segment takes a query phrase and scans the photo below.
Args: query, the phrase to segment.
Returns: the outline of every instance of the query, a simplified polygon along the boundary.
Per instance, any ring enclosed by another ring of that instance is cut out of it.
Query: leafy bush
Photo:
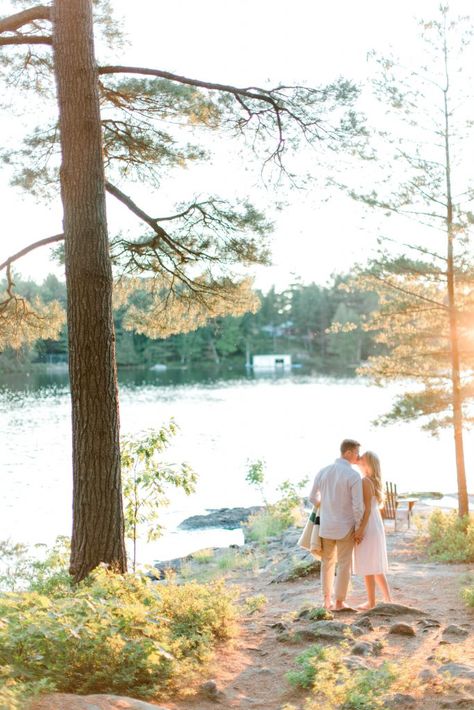
[[[280,496],[276,503],[271,504],[266,500],[264,489],[265,479],[263,459],[248,464],[247,482],[259,490],[265,507],[262,511],[250,516],[245,525],[247,539],[263,543],[270,537],[277,536],[289,527],[300,522],[302,505],[301,490],[307,485],[307,478],[295,484],[287,479],[276,488]]]
[[[47,680],[49,687],[61,692],[92,693],[104,692],[142,697],[162,695],[185,687],[211,657],[215,645],[231,637],[235,630],[237,610],[234,604],[234,593],[225,590],[222,583],[203,585],[193,583],[177,586],[171,579],[161,586],[132,575],[117,575],[100,568],[77,587],[51,597],[36,591],[18,593],[12,592],[0,596],[0,666],[10,668],[9,676],[20,683]],[[4,679],[0,693],[14,692]]]
[[[71,589],[72,580],[67,570],[70,551],[70,541],[68,537],[59,536],[51,549],[47,549],[45,545],[35,545],[32,553],[26,545],[4,541],[0,541],[0,558],[2,562],[2,569],[0,573],[0,590],[11,591],[18,591],[27,589],[49,595],[61,594]]]
[[[163,533],[159,521],[160,508],[168,505],[167,491],[170,487],[181,488],[188,495],[194,492],[197,475],[186,462],[180,465],[165,463],[160,458],[162,453],[170,444],[171,438],[176,435],[178,427],[172,418],[168,425],[163,426],[158,430],[150,430],[132,438],[124,437],[121,441],[121,465],[124,503],[125,535],[133,542],[132,568],[135,572],[137,556],[137,542],[141,528],[146,526],[148,542],[156,539]]]
[[[396,679],[396,671],[394,666],[385,663],[374,669],[359,669],[351,670],[347,668],[344,662],[344,655],[348,650],[346,646],[336,647],[325,647],[318,645],[313,645],[295,659],[299,669],[287,672],[287,678],[292,685],[303,688],[313,688],[313,695],[306,701],[305,710],[318,710],[323,707],[327,710],[335,710],[341,708],[345,710],[373,710],[381,708],[389,690]]]
[[[462,596],[467,605],[474,608],[474,574],[470,574],[465,581],[466,586],[462,589]]]
[[[460,518],[455,511],[446,513],[438,509],[434,509],[422,531],[421,539],[430,559],[445,562],[474,562],[474,516],[465,516]]]
[[[245,599],[244,608],[248,614],[252,614],[263,609],[267,605],[268,599],[265,595],[261,594],[250,596]]]

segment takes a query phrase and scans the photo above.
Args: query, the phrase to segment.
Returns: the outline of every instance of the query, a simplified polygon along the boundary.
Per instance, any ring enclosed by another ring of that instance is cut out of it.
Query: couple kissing
[[[313,505],[319,507],[321,547],[321,583],[325,608],[337,611],[349,608],[346,603],[352,568],[355,574],[364,577],[368,601],[357,608],[370,609],[376,605],[375,591],[378,586],[385,601],[392,601],[387,580],[388,564],[384,526],[380,511],[383,500],[382,484],[379,458],[370,450],[360,456],[360,444],[352,439],[344,439],[340,446],[340,457],[317,473],[309,498]],[[352,467],[355,463],[363,476]],[[337,574],[335,579],[336,559],[337,563]],[[335,596],[333,603],[333,587]]]

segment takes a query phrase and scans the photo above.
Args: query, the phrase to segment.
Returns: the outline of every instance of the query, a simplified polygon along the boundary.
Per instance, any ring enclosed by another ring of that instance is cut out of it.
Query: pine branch
[[[0,33],[7,32],[15,32],[25,25],[30,24],[36,20],[51,20],[51,6],[38,5],[0,20]]]
[[[10,257],[2,263],[0,265],[0,271],[6,268],[8,269],[13,262],[19,259],[35,249],[45,245],[50,244],[64,240],[64,234],[58,234],[38,241],[33,243],[29,245]]]
[[[21,45],[30,45],[37,44],[52,45],[52,37],[48,35],[43,36],[41,35],[18,35],[13,37],[0,38],[0,46]]]

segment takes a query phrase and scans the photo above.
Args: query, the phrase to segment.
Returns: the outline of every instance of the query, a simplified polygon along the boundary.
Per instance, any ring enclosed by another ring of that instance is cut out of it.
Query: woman
[[[355,532],[354,565],[355,574],[364,576],[368,599],[369,600],[358,609],[371,609],[376,605],[375,593],[375,584],[380,588],[385,602],[391,602],[390,590],[386,577],[388,565],[384,526],[379,507],[383,503],[382,483],[379,458],[372,452],[368,451],[360,457],[358,464],[363,474],[362,482],[365,511],[359,527]]]

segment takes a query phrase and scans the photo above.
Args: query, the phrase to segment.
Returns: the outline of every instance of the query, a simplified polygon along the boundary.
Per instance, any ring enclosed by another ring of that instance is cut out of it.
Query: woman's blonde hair
[[[380,461],[377,455],[371,451],[366,451],[363,455],[367,462],[371,475],[371,480],[374,486],[374,494],[379,504],[382,505],[384,500]]]

